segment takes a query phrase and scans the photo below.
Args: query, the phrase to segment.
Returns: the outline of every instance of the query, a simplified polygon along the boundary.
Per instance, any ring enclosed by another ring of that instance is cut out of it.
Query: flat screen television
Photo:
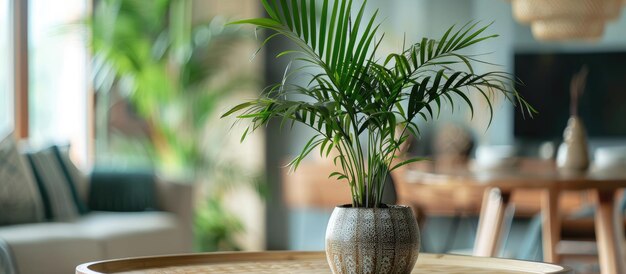
[[[519,140],[537,141],[561,139],[565,127],[570,114],[569,107],[570,98],[569,94],[570,80],[585,64],[589,70],[586,87],[584,93],[580,99],[579,114],[585,124],[589,138],[602,138],[619,139],[626,138],[626,52],[589,52],[567,53],[520,53],[515,53],[514,62],[514,73],[524,84],[515,86],[518,90],[539,112],[534,119],[524,119],[518,109],[515,110],[514,131],[515,137]]]

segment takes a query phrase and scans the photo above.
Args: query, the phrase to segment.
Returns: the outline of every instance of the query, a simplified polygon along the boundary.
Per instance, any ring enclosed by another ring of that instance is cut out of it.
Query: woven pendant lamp
[[[606,19],[611,7],[615,7],[614,3],[618,3],[622,0],[513,0],[512,5],[515,18],[522,23],[531,23],[537,20],[558,19]],[[608,3],[613,3],[613,5],[608,5]]]
[[[603,35],[605,27],[605,20],[591,20],[587,21],[581,20],[559,19],[554,19],[552,20],[542,20],[534,21],[531,25],[531,29],[534,37],[540,40],[549,41],[575,40],[594,41],[599,40]]]
[[[618,19],[622,8],[621,6],[626,0],[512,0],[512,5],[514,17],[521,23],[530,24],[534,37],[540,40],[596,40],[602,37],[606,22]]]
[[[621,5],[626,4],[626,0],[620,1],[621,0],[617,0],[611,1],[613,0],[608,0],[606,4],[607,13],[607,17],[608,21],[614,21],[618,19],[619,19],[623,6]]]

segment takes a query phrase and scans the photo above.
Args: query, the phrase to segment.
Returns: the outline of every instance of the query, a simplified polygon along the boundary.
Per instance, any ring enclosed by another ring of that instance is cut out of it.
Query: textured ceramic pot
[[[557,152],[557,165],[560,170],[574,172],[585,171],[589,165],[588,147],[586,137],[586,132],[583,124],[579,117],[573,116],[568,120],[568,124],[564,132],[564,140]]]
[[[331,269],[335,274],[362,273],[380,274],[389,273],[411,273],[418,258],[420,238],[419,229],[411,208],[404,206],[393,205],[386,208],[354,208],[349,205],[335,207],[330,219],[326,233],[326,256]]]

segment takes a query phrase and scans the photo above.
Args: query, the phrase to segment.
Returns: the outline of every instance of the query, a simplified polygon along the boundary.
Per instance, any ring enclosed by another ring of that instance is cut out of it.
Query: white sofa
[[[91,212],[71,222],[45,222],[4,226],[0,227],[0,238],[9,246],[14,270],[19,274],[39,274],[74,273],[75,266],[86,262],[126,257],[157,255],[190,252],[192,248],[192,186],[183,184],[156,182],[156,191],[158,208],[163,211],[123,212]]]

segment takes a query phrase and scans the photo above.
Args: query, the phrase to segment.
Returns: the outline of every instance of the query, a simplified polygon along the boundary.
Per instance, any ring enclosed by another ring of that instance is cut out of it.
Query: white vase
[[[587,170],[589,163],[588,147],[585,128],[581,120],[578,116],[571,116],[563,135],[564,139],[563,143],[559,146],[557,154],[557,165],[560,170],[567,171],[583,171]]]

